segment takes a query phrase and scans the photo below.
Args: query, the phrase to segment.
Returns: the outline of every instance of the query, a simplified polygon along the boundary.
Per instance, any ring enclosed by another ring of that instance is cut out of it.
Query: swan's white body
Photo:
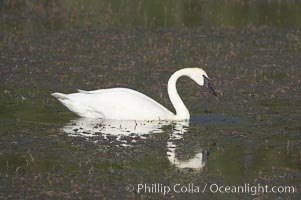
[[[154,100],[143,94],[138,92],[131,89],[123,88],[114,88],[110,89],[104,89],[92,91],[85,91],[79,90],[79,93],[67,94],[69,95],[54,93],[53,96],[57,97],[61,102],[64,105],[72,111],[82,117],[91,118],[103,118],[107,119],[128,120],[147,120],[154,119],[158,120],[163,119],[171,119],[174,114]]]
[[[79,90],[79,92],[70,94],[55,93],[51,94],[58,99],[67,108],[81,117],[90,118],[98,118],[122,120],[188,120],[190,117],[188,110],[179,96],[176,87],[176,82],[180,76],[188,76],[199,85],[204,85],[204,75],[207,79],[208,77],[205,71],[199,68],[186,68],[175,72],[168,81],[168,91],[169,97],[176,111],[176,114],[173,113],[159,103],[147,96],[131,89],[123,88],[101,89],[100,90],[88,91]]]

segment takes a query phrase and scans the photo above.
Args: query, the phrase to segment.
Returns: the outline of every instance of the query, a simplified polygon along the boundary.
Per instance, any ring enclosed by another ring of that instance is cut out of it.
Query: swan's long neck
[[[189,112],[187,108],[181,99],[177,91],[176,84],[177,80],[182,76],[187,76],[186,70],[185,69],[181,69],[183,70],[176,71],[170,78],[168,82],[168,92],[170,100],[172,104],[176,111],[175,120],[186,120],[190,118],[190,116]]]

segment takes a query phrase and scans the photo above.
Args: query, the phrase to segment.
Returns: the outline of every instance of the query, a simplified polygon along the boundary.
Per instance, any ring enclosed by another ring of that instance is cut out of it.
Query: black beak
[[[211,93],[215,96],[217,96],[217,94],[213,88],[211,83],[209,79],[209,78],[204,75],[203,74],[204,82],[204,86],[208,88]]]

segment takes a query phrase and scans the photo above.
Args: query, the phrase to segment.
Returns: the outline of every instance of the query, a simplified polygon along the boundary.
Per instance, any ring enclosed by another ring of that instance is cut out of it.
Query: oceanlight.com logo
[[[209,191],[213,193],[228,193],[243,194],[247,194],[256,195],[262,193],[266,193],[283,194],[281,193],[290,194],[294,194],[295,192],[295,187],[293,186],[275,186],[263,185],[259,184],[255,185],[246,184],[239,186],[224,186],[216,184],[211,184],[209,188]]]
[[[149,184],[145,183],[143,184],[137,184],[133,185],[131,184],[127,185],[125,189],[129,192],[135,191],[139,194],[161,194],[165,195],[169,193],[180,193],[195,194],[208,192],[212,193],[231,194],[229,193],[236,194],[247,194],[254,195],[266,193],[279,194],[293,194],[297,192],[295,186],[289,186],[273,185],[273,186],[257,184],[258,185],[243,184],[245,185],[221,185],[213,183],[214,184],[205,184],[201,186],[191,183],[184,185],[180,184],[168,185],[157,183]]]

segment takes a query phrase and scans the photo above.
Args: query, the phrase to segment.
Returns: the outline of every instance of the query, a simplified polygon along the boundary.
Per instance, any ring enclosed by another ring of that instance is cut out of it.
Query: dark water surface
[[[0,199],[296,199],[300,199],[301,185],[301,92],[300,88],[301,66],[301,7],[299,1],[142,1],[117,0],[113,1],[14,1],[0,1],[0,40]],[[49,94],[53,92],[74,93],[78,88],[88,90],[115,87],[128,87],[145,93],[173,111],[166,89],[169,76],[175,71],[185,67],[201,67],[205,69],[218,93],[218,97],[211,96],[205,88],[201,88],[186,78],[180,79],[177,85],[180,94],[190,111],[192,118],[189,123],[181,124],[176,123],[134,122],[103,121],[99,122],[85,122],[70,112]],[[209,191],[213,183],[222,186],[255,186],[259,185],[279,186],[280,191],[273,193],[254,192],[240,193],[225,193]],[[138,191],[138,184],[159,184],[172,187],[177,184],[187,187],[200,186],[200,192],[180,192],[172,191],[165,195],[161,192]],[[282,190],[286,186],[294,186],[294,194]],[[134,191],[129,191],[133,185]],[[131,123],[135,123],[135,130]]]

